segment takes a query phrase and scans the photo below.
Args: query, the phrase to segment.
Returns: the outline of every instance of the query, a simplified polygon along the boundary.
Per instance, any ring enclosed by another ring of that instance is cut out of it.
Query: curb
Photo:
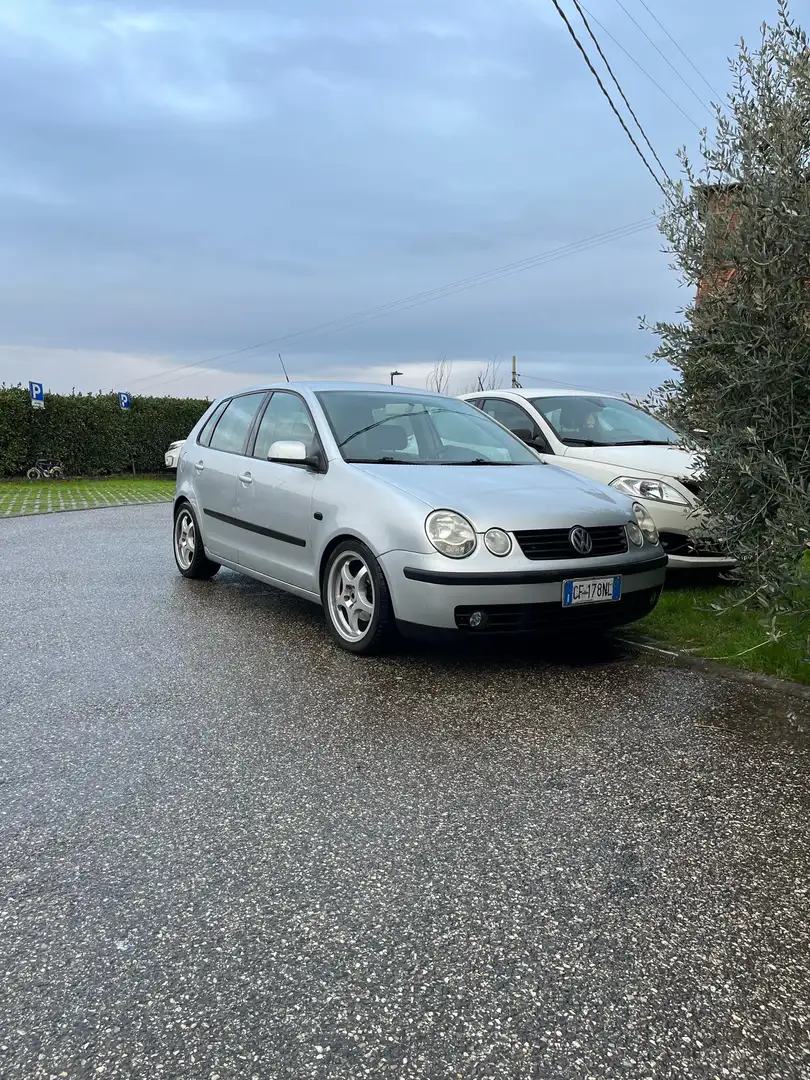
[[[690,654],[667,648],[651,639],[643,639],[628,637],[620,637],[622,644],[634,649],[653,653],[683,667],[706,671],[727,679],[742,682],[810,703],[810,687],[804,685],[765,674],[732,667],[718,662],[697,657]]]

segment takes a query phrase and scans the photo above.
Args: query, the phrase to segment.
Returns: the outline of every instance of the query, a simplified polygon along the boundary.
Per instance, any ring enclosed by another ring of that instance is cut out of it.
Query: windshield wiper
[[[570,446],[595,447],[609,445],[602,442],[591,440],[565,437],[561,439],[563,443]]]
[[[666,445],[677,445],[666,440],[639,439],[641,440],[622,441],[611,444],[617,446]]]
[[[534,464],[529,462],[524,463],[507,461],[494,461],[489,459],[479,458],[463,461],[442,461],[437,463],[446,466],[511,466],[523,464]]]
[[[409,413],[400,413],[386,416],[350,434],[337,444],[340,450],[349,442],[359,436],[375,429],[380,426],[392,421],[400,420],[403,416],[422,415],[428,415],[427,409],[417,410],[412,409]],[[438,407],[432,408],[432,412],[453,412],[457,410],[446,409]]]
[[[394,464],[401,465],[416,464],[420,463],[396,458],[389,456],[383,456],[376,458],[350,458],[344,459],[349,463],[378,464]]]

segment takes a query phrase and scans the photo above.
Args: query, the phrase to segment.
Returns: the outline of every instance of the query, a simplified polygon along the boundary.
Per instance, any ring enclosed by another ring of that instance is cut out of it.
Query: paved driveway
[[[372,663],[348,657],[330,646],[316,610],[226,572],[204,585],[177,576],[169,547],[169,508],[157,506],[0,522],[0,1075],[6,1080],[105,1077],[290,1080],[359,1078],[810,1077],[810,924],[808,906],[808,718],[801,704],[707,674],[675,670],[606,650],[582,666],[509,649],[490,657],[424,650]]]

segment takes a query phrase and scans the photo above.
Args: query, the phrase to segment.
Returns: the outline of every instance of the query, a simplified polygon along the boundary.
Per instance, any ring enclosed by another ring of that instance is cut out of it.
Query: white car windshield
[[[324,391],[317,394],[344,458],[347,462],[384,464],[513,466],[542,464],[539,458],[520,441],[499,425],[467,403],[450,398],[440,399],[415,392]]]
[[[530,399],[533,406],[541,413],[562,443],[572,446],[605,446],[668,445],[679,444],[683,439],[677,432],[641,409],[622,399],[605,397],[580,395],[540,397]]]

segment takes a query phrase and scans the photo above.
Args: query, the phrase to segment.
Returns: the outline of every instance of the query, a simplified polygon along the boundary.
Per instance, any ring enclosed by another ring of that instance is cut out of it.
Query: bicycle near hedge
[[[65,478],[64,468],[60,461],[52,461],[43,457],[39,457],[27,471],[26,476],[29,481],[33,481],[44,479],[61,480]]]

